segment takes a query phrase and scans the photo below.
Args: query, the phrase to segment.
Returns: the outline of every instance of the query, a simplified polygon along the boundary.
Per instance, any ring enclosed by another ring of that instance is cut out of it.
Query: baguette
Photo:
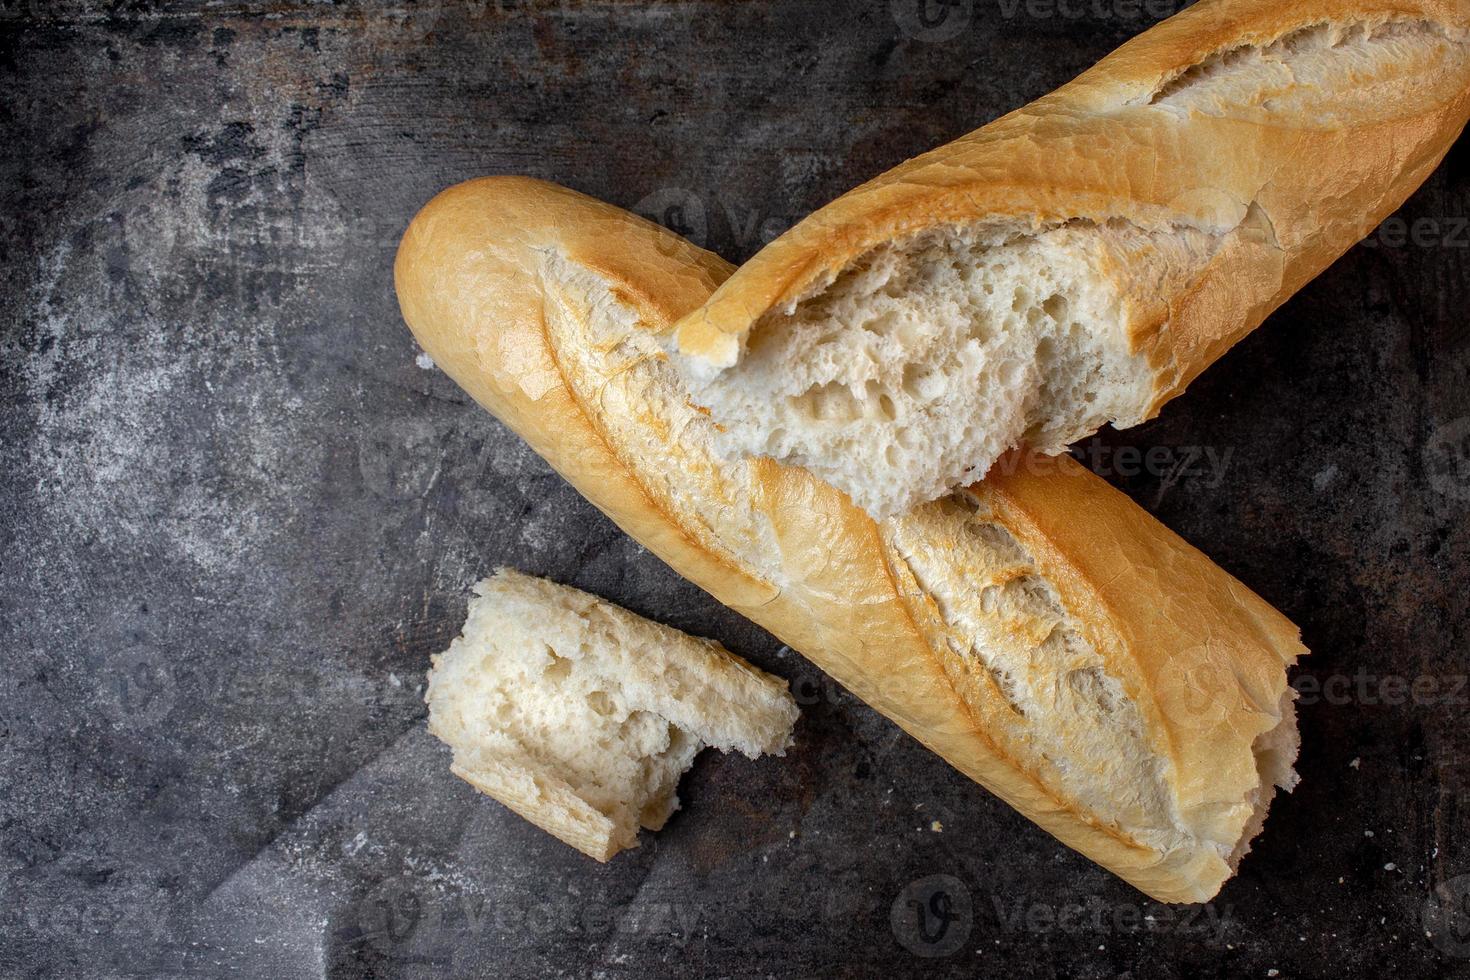
[[[704,303],[733,267],[660,227],[574,192],[535,180],[502,176],[471,181],[440,193],[412,220],[394,269],[402,313],[426,352],[475,399],[511,427],[597,507],[683,575],[782,639],[935,752],[1062,841],[1161,901],[1202,902],[1218,892],[1258,831],[1275,788],[1293,786],[1297,733],[1287,666],[1305,651],[1288,619],[1070,457],[1018,457],[980,484],[879,524],[810,473],[762,457],[724,458],[713,422],[691,403],[663,348],[677,318]]]
[[[425,697],[430,709],[429,731],[453,748],[452,772],[534,824],[600,862],[638,843],[639,826],[658,831],[678,806],[677,781],[706,745],[747,755],[784,754],[798,710],[784,682],[749,665],[713,641],[700,640],[569,587],[502,569],[475,586],[464,630],[447,651],[434,657]]]
[[[677,350],[697,402],[712,409],[733,448],[807,466],[879,519],[982,476],[1005,449],[1022,444],[1053,455],[1108,422],[1127,427],[1147,419],[1296,291],[1395,210],[1438,164],[1470,116],[1470,5],[1462,0],[1203,0],[1130,41],[1071,83],[967,136],[902,164],[818,210],[764,248],[677,326]]]

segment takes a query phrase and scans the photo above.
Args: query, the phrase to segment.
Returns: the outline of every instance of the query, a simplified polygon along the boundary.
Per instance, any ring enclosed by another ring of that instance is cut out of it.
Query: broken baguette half
[[[1070,84],[970,134],[897,167],[827,204],[765,247],[676,327],[679,362],[697,402],[711,410],[731,449],[806,467],[880,520],[981,478],[1006,450],[1022,445],[1053,455],[1110,422],[1121,427],[1144,422],[1277,307],[1400,206],[1437,166],[1470,115],[1470,5],[1460,0],[1203,0],[1130,41]]]
[[[429,731],[453,748],[452,772],[539,827],[600,862],[636,845],[639,827],[658,831],[678,807],[677,782],[706,745],[747,755],[783,754],[799,711],[783,680],[756,669],[718,644],[648,620],[581,591],[502,568],[476,586],[462,635],[433,660],[426,697],[430,710]]]

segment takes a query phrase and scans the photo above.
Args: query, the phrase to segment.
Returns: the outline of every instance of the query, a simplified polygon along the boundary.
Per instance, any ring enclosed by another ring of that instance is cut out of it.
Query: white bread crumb
[[[636,844],[639,826],[657,830],[678,806],[677,781],[705,745],[752,756],[785,752],[798,711],[784,681],[756,669],[717,644],[647,620],[578,590],[502,569],[477,585],[463,632],[433,663],[426,699],[430,708],[429,730],[453,748],[452,771],[545,830],[600,861]]]

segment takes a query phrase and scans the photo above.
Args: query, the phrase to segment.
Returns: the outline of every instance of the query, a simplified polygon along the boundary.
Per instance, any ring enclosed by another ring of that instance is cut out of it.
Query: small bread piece
[[[757,669],[718,644],[645,619],[581,591],[502,568],[476,585],[463,632],[445,652],[434,657],[426,697],[430,710],[429,731],[453,748],[453,772],[539,827],[601,862],[637,843],[638,827],[659,830],[679,804],[676,783],[706,745],[747,755],[784,754],[798,711],[784,681]]]
[[[1054,455],[1109,422],[1121,427],[1144,422],[1277,307],[1401,205],[1439,163],[1470,115],[1470,3],[1460,0],[1203,0],[1138,36],[1064,87],[954,142],[908,161],[833,201],[765,247],[677,326],[677,346],[696,401],[713,412],[732,448],[805,466],[881,520],[983,476],[1006,449],[1022,445]]]
[[[655,224],[567,189],[527,178],[499,177],[470,181],[442,192],[414,218],[400,247],[394,271],[403,316],[435,363],[522,437],[597,507],[682,574],[777,636],[935,752],[1065,843],[1162,901],[1203,902],[1230,876],[1258,830],[1275,791],[1295,784],[1296,720],[1286,667],[1306,651],[1292,622],[1071,457],[1019,457],[967,490],[878,524],[811,473],[761,458],[728,459],[716,450],[716,425],[694,405],[663,349],[676,319],[703,303],[733,267]]]

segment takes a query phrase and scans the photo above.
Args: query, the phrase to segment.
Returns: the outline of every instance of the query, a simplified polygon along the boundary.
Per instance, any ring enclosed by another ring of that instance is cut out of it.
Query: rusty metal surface
[[[390,256],[407,219],[440,187],[481,173],[528,172],[661,217],[734,260],[841,190],[1060,84],[1169,8],[1146,2],[616,3],[479,1],[463,5],[121,3],[0,5],[3,146],[0,341],[0,976],[684,976],[976,974],[1018,976],[1446,976],[1470,970],[1470,735],[1465,727],[1470,527],[1470,171],[1465,141],[1392,223],[1338,262],[1149,425],[1083,446],[1093,466],[1301,624],[1314,655],[1301,670],[1304,784],[1277,806],[1241,874],[1205,909],[1168,911],[1070,853],[632,544],[433,367],[422,366],[391,295]],[[683,785],[684,810],[638,849],[597,867],[451,777],[445,749],[425,734],[420,690],[428,658],[459,630],[468,584],[502,562],[570,583],[724,644],[794,681],[804,706],[797,747],[784,761],[702,756]]]

